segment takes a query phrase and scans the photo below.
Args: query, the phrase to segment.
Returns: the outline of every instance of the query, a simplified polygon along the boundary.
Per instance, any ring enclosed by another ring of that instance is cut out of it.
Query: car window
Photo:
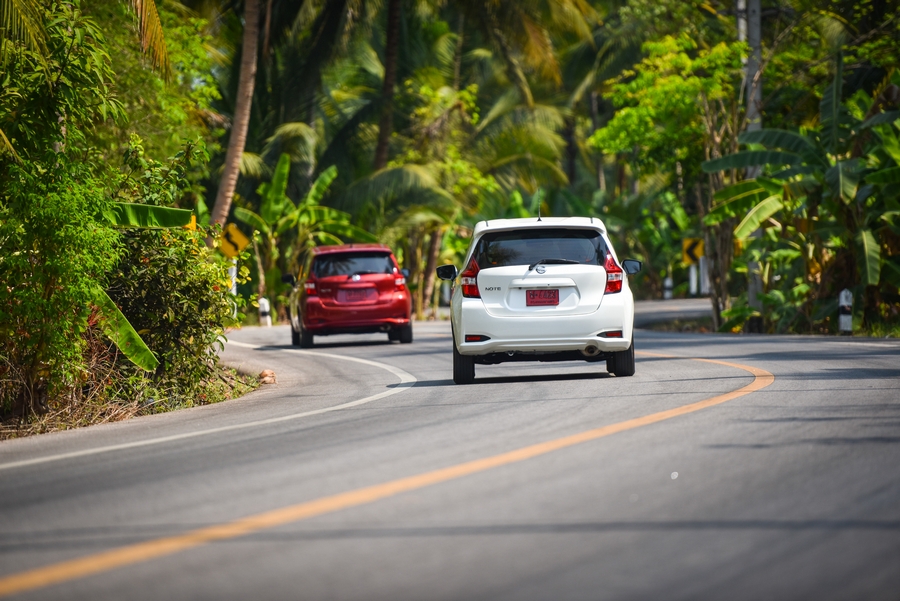
[[[481,269],[511,265],[528,265],[544,260],[556,259],[592,265],[603,265],[607,248],[599,231],[587,229],[555,228],[540,229],[528,228],[523,230],[491,232],[484,235],[480,240],[474,256]]]
[[[360,274],[393,274],[394,264],[389,254],[373,252],[369,253],[354,252],[352,253],[332,253],[316,256],[312,266],[312,274],[316,277],[325,277]]]

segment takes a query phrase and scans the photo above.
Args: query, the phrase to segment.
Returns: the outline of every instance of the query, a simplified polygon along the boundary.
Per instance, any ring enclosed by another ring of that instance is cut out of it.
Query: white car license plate
[[[533,289],[531,290],[526,290],[526,306],[555,306],[559,304],[559,289]]]

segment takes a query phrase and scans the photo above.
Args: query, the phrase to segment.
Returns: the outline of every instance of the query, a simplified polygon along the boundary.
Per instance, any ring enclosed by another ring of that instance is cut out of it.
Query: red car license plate
[[[363,301],[367,300],[368,296],[368,289],[351,289],[349,290],[345,290],[345,297],[347,302],[356,302]]]
[[[559,304],[559,289],[535,289],[533,290],[526,290],[526,306],[554,306]]]

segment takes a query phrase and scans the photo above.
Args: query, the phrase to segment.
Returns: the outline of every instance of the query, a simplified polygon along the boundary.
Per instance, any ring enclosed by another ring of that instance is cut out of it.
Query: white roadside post
[[[261,326],[272,327],[272,321],[270,311],[270,304],[267,298],[263,297],[258,299],[259,313],[259,322]]]
[[[237,270],[237,258],[233,258],[231,261],[231,265],[228,269],[228,273],[230,277],[231,285],[231,293],[236,296],[237,292],[237,286],[236,282]]]
[[[852,334],[853,327],[852,324],[852,312],[853,296],[850,290],[844,288],[839,295],[839,330],[840,334]]]
[[[672,276],[668,276],[664,279],[663,286],[663,291],[664,299],[668,300],[673,298],[673,290],[674,284]]]
[[[238,269],[237,266],[237,258],[231,258],[231,265],[228,269],[228,273],[230,278],[231,284],[230,290],[232,295],[237,296],[237,285],[236,278]],[[233,302],[232,318],[237,318],[238,308],[237,303]]]
[[[704,256],[699,256],[699,280],[700,296],[706,296],[710,294],[710,283],[707,258]]]

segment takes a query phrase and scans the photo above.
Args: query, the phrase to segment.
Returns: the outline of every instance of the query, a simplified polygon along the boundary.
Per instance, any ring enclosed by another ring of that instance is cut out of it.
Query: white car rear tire
[[[635,371],[634,342],[633,342],[627,350],[613,353],[613,357],[607,360],[607,371],[618,377],[629,377],[634,375]]]

